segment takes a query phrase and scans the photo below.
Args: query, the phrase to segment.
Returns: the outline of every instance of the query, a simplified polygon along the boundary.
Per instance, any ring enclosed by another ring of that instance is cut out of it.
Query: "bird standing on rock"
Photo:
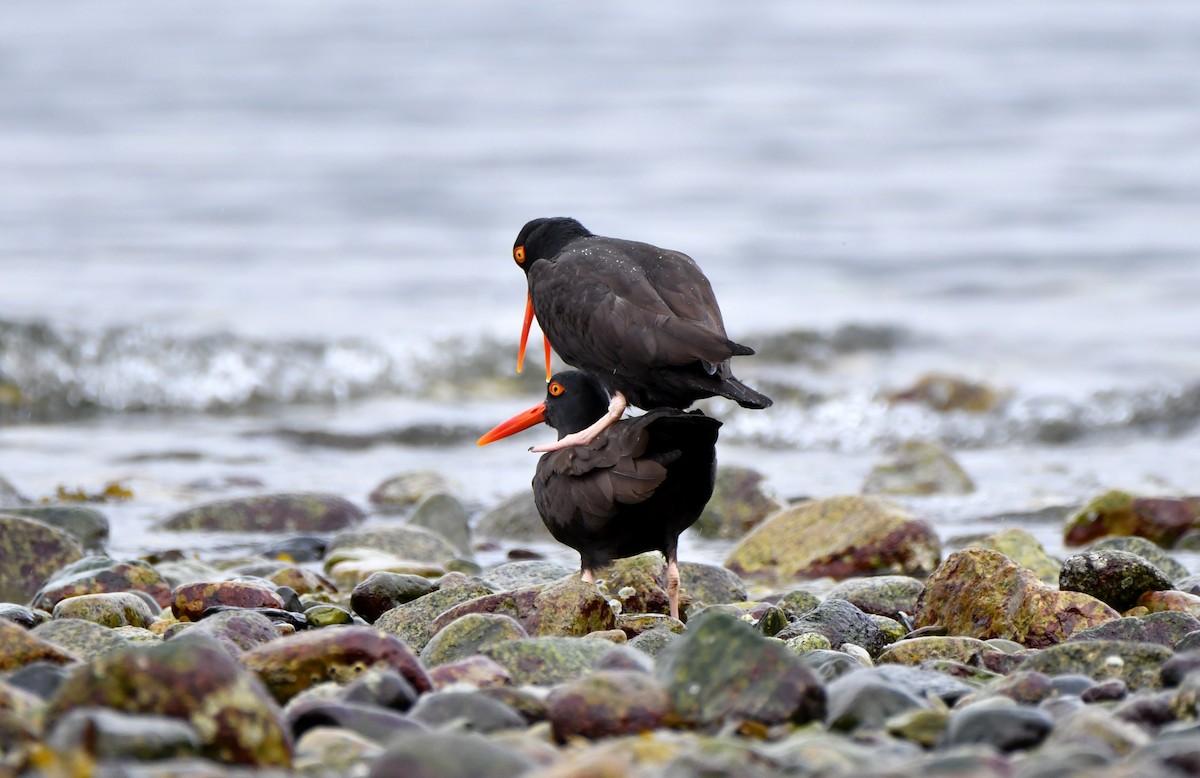
[[[574,435],[533,450],[548,451],[584,443],[622,416],[627,403],[646,409],[664,407],[684,410],[701,397],[724,396],[749,409],[770,407],[772,400],[742,383],[731,373],[730,358],[754,353],[753,349],[728,339],[712,286],[693,260],[685,254],[644,243],[594,235],[573,218],[535,218],[522,228],[513,246],[513,258],[526,274],[529,294],[518,359],[520,370],[531,320],[535,314],[547,341],[547,372],[551,345],[565,362],[593,376],[613,397],[609,407],[596,423]]]
[[[656,408],[639,417],[618,421],[598,433],[590,442],[545,453],[538,462],[533,482],[534,501],[546,527],[558,541],[577,550],[581,556],[581,578],[592,583],[595,570],[615,560],[656,549],[667,559],[667,589],[671,617],[679,618],[678,536],[696,521],[713,493],[716,464],[715,446],[721,422],[698,411],[686,412],[670,408]],[[607,414],[609,395],[593,375],[567,370],[551,377],[545,401],[499,425],[478,440],[481,446],[545,421],[558,432],[561,441]]]

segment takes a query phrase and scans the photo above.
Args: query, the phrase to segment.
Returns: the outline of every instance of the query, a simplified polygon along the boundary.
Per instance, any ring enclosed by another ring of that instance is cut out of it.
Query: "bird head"
[[[543,402],[526,410],[495,427],[479,439],[478,445],[482,446],[544,422],[556,430],[559,438],[584,429],[604,415],[609,406],[609,396],[597,380],[588,374],[574,370],[556,373],[547,385],[546,397]]]

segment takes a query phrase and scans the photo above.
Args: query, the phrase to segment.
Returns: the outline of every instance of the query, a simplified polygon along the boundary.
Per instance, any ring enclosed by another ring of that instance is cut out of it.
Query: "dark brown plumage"
[[[715,446],[721,422],[699,413],[659,407],[641,416],[615,422],[589,443],[542,454],[532,483],[536,507],[553,537],[580,552],[583,580],[594,580],[593,572],[614,560],[653,550],[661,551],[668,561],[668,592],[673,616],[678,617],[678,536],[696,521],[711,496],[715,477]],[[480,446],[545,420],[562,437],[582,429],[605,414],[610,399],[598,382],[589,374],[569,370],[555,375],[549,385],[545,402],[503,423],[480,439]]]

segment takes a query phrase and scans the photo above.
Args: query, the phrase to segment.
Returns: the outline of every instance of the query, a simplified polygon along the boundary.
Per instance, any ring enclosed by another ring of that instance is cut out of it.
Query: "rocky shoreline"
[[[655,553],[616,562],[595,586],[522,546],[545,538],[528,494],[519,494],[476,520],[439,474],[412,472],[387,481],[372,493],[370,515],[343,497],[319,494],[267,495],[193,506],[161,521],[165,542],[185,542],[188,531],[270,532],[276,539],[247,555],[205,558],[171,548],[139,560],[106,557],[107,520],[92,507],[27,505],[11,487],[0,498],[0,628],[0,775],[735,776],[1184,776],[1200,774],[1200,579],[1170,555],[1171,547],[1192,548],[1200,529],[1200,501],[1106,493],[1065,520],[1069,557],[1055,560],[1024,529],[1009,529],[947,554],[927,522],[881,496],[842,496],[780,505],[753,471],[722,470],[714,500],[696,529],[709,536],[739,539],[723,565],[682,563],[684,621],[668,617],[663,560]],[[483,568],[472,556],[481,548],[505,550],[511,561]]]

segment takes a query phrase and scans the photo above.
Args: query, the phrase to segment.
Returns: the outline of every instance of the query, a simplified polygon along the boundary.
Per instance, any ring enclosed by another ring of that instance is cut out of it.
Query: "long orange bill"
[[[495,427],[478,440],[477,445],[481,446],[512,435],[544,421],[545,404],[541,403],[520,413]]]
[[[527,303],[525,311],[519,346],[517,364],[517,371],[519,374],[522,370],[526,347],[532,321],[534,317],[534,312],[531,297],[527,297]]]

